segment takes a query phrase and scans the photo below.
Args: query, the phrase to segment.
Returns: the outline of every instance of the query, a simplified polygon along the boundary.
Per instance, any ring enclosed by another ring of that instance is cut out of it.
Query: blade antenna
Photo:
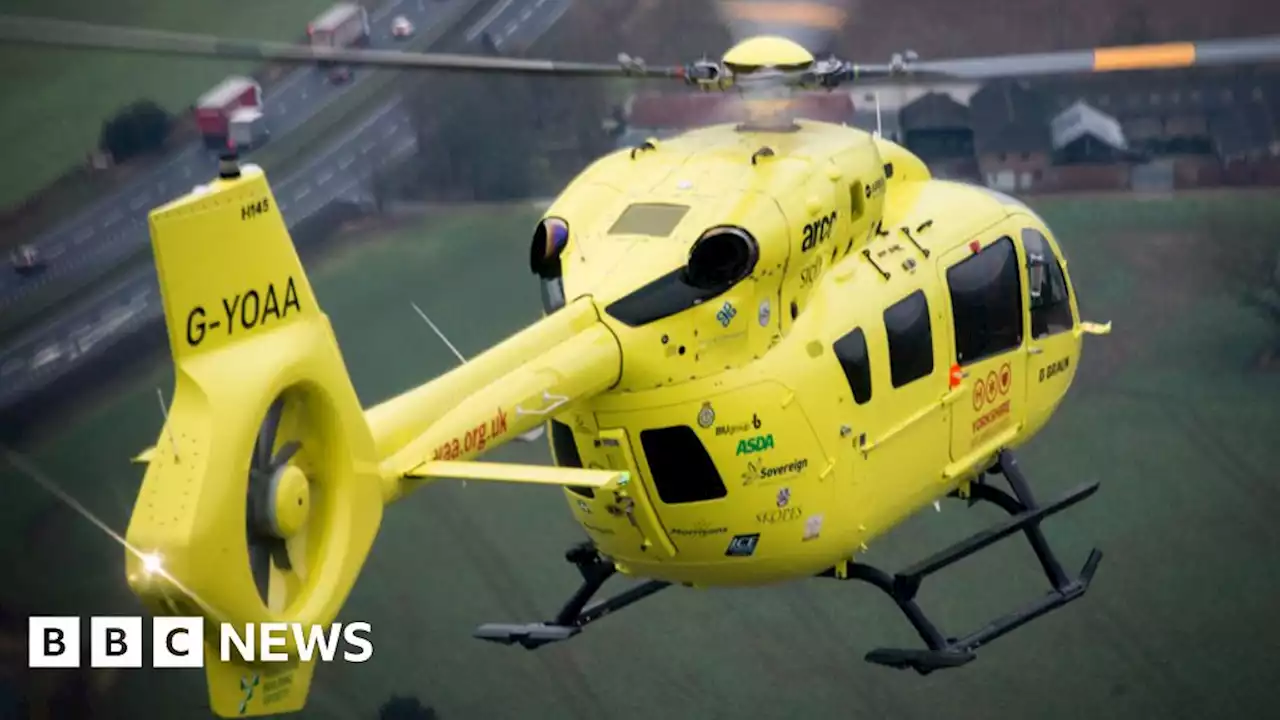
[[[457,358],[459,362],[464,364],[468,361],[463,354],[455,347],[445,335],[423,311],[412,301],[411,305],[414,310]]]
[[[879,98],[878,91],[874,91],[873,96],[875,105],[876,119],[876,137],[883,137],[882,126],[882,116],[880,99]]]
[[[160,387],[156,387],[156,392],[162,415],[164,422],[165,433],[168,437],[171,444],[175,462],[180,462],[177,442],[172,430],[168,423],[169,419],[167,409],[162,390]]]

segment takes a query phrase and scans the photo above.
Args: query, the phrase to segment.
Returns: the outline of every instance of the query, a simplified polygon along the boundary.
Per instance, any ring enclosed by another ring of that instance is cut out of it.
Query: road
[[[115,284],[79,301],[69,310],[0,349],[0,412],[19,398],[49,384],[76,365],[159,317],[162,312],[154,268],[148,266]],[[319,151],[307,164],[282,177],[272,177],[273,192],[288,226],[296,225],[338,198],[359,199],[368,195],[364,186],[374,167],[417,151],[416,135],[401,100],[397,97],[374,109],[363,121]],[[489,32],[512,48],[529,46],[564,14],[572,0],[505,0],[494,7],[498,11],[467,31]],[[212,176],[212,166],[188,184],[193,185]],[[142,215],[141,242],[149,241]],[[524,10],[535,9],[525,20]],[[414,0],[403,0],[406,7],[414,4]],[[527,32],[523,28],[527,24],[536,30]],[[511,30],[512,17],[518,21]]]
[[[7,270],[0,274],[0,313],[20,302],[44,284],[69,280],[115,262],[147,242],[146,215],[150,209],[184,193],[216,169],[216,154],[204,148],[199,140],[193,142],[150,172],[32,241],[49,263],[47,271],[27,279]],[[264,92],[265,115],[274,141],[293,131],[368,77],[370,73],[355,73],[350,83],[337,87],[328,82],[324,71],[310,67],[297,70]],[[419,34],[447,21],[455,21],[463,5],[474,5],[474,0],[392,0],[370,15],[372,48],[392,49],[398,42],[391,37],[390,26],[394,16],[405,15],[416,25]],[[512,4],[527,7],[533,0]]]

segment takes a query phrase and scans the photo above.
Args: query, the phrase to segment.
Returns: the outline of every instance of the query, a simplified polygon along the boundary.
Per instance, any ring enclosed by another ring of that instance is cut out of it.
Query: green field
[[[261,63],[214,61],[99,52],[58,50],[15,46],[0,48],[0,67],[6,68],[3,91],[0,95],[0,136],[5,139],[6,172],[0,178],[0,208],[7,207],[48,184],[96,148],[102,121],[123,106],[140,98],[151,98],[176,113],[194,103],[198,96],[229,74],[254,71]],[[159,0],[7,0],[4,13],[260,39],[293,41],[303,36],[306,23],[331,4],[333,0],[186,0],[178,3]]]
[[[1087,598],[986,648],[973,666],[924,678],[867,665],[860,658],[874,647],[915,641],[890,604],[866,588],[818,580],[753,591],[669,591],[601,622],[567,645],[529,652],[481,643],[468,637],[477,622],[539,620],[553,612],[577,581],[560,552],[581,537],[556,490],[437,483],[392,509],[344,617],[374,620],[377,655],[367,665],[322,667],[308,718],[368,718],[392,694],[416,694],[446,718],[724,718],[1186,718],[1265,717],[1279,672],[1280,625],[1273,621],[1280,576],[1271,571],[1280,552],[1280,442],[1280,374],[1254,368],[1275,330],[1238,302],[1242,280],[1268,249],[1273,264],[1280,207],[1273,195],[1221,195],[1146,201],[1084,199],[1037,202],[1065,246],[1086,319],[1115,322],[1113,336],[1089,339],[1075,389],[1047,430],[1025,451],[1022,461],[1042,498],[1089,479],[1103,481],[1098,496],[1046,525],[1072,569],[1095,543],[1108,554]],[[310,269],[319,297],[331,316],[362,400],[369,404],[453,366],[454,359],[408,306],[416,301],[465,354],[472,354],[540,316],[536,290],[526,271],[527,237],[537,209],[455,211],[418,226],[359,240]],[[4,598],[49,613],[99,614],[134,610],[119,569],[122,551],[97,530],[12,472],[0,516],[13,563]],[[126,458],[154,440],[162,421],[154,387],[171,388],[167,371],[159,365],[116,397],[87,412],[31,452],[34,462],[116,529],[124,528],[141,473]],[[1012,542],[943,574],[922,595],[947,628],[956,631],[1041,593],[1039,572],[1025,544]],[[128,671],[118,690],[129,717],[199,718],[206,704],[198,673]],[[914,519],[871,550],[894,567],[999,517],[994,511],[947,505]],[[494,453],[500,459],[547,463],[546,446],[514,444]]]

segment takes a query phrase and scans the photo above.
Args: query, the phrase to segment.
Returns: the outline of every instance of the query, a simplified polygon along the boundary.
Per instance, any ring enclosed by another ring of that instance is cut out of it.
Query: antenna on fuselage
[[[879,98],[878,91],[873,91],[873,99],[875,104],[876,124],[875,137],[883,137],[882,128],[882,121],[881,106]]]
[[[439,328],[416,303],[410,302],[412,308],[457,358],[461,364],[465,364],[468,360],[453,344]],[[516,437],[520,440],[526,442],[532,442],[541,438],[545,431],[545,426],[539,426]]]

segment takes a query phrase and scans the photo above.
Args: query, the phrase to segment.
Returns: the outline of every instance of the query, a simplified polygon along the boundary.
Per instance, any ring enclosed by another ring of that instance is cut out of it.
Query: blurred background
[[[581,538],[557,491],[435,484],[393,509],[343,619],[374,619],[374,661],[321,668],[307,718],[636,718],[645,717],[1268,718],[1277,678],[1280,529],[1280,189],[1280,70],[1272,66],[972,83],[942,82],[846,89],[798,101],[807,117],[875,129],[920,154],[938,175],[991,186],[1025,198],[1057,231],[1088,319],[1115,321],[1115,335],[1088,344],[1073,394],[1022,458],[1042,496],[1093,478],[1104,484],[1096,499],[1046,526],[1072,564],[1095,544],[1108,554],[1089,597],[987,649],[970,669],[922,678],[863,664],[866,650],[909,640],[910,631],[884,599],[862,589],[817,581],[738,592],[671,592],[602,622],[571,643],[530,653],[471,640],[477,622],[530,620],[552,613],[577,581],[561,552]],[[551,197],[598,155],[735,115],[722,98],[632,81],[552,80],[319,68],[2,47],[0,97],[0,388],[0,543],[10,571],[0,587],[0,718],[208,717],[198,671],[28,672],[24,658],[28,614],[135,614],[140,610],[124,583],[121,548],[42,485],[55,484],[109,526],[123,532],[143,473],[128,459],[155,440],[172,383],[145,212],[211,178],[227,140],[265,170],[366,405],[454,367],[454,358],[409,307],[422,306],[465,355],[473,355],[542,315],[525,259],[531,230]],[[708,0],[327,0],[0,0],[0,12],[309,43],[610,61],[623,51],[659,65],[722,54],[743,20]],[[923,60],[1280,33],[1280,4],[1248,0],[911,0],[889,3],[848,0],[838,26],[804,36],[814,50],[872,63],[912,50]],[[1039,587],[1031,553],[1016,544],[949,572],[923,598],[949,625],[987,616]],[[991,521],[991,515],[949,508],[907,523],[872,550],[882,565],[912,560]],[[498,459],[549,463],[545,446],[501,447]]]

